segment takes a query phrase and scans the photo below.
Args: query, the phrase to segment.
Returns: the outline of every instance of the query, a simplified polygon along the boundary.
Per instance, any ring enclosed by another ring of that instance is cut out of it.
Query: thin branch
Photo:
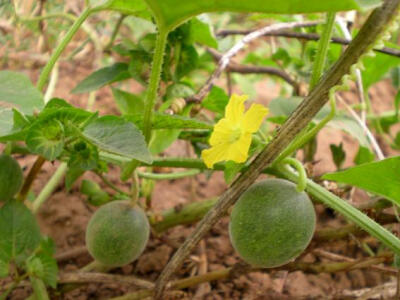
[[[237,178],[232,185],[220,198],[216,204],[199,223],[192,234],[175,253],[157,280],[155,295],[155,299],[161,299],[166,286],[172,275],[181,265],[192,250],[203,237],[237,200],[240,196],[258,177],[267,166],[271,164],[290,143],[308,124],[329,99],[328,95],[331,88],[339,84],[343,76],[349,73],[351,66],[358,62],[359,58],[370,50],[371,45],[378,39],[385,30],[387,25],[397,14],[400,4],[400,0],[386,0],[382,6],[374,10],[355,38],[336,63],[326,74],[317,85],[291,115],[272,140],[250,165],[247,171]],[[274,27],[264,28],[254,33],[245,36],[241,43],[231,49],[220,62],[218,69],[209,80],[200,96],[204,94],[200,99],[206,94],[213,82],[214,76],[219,76],[219,72],[229,64],[229,59],[248,42],[268,32],[284,28],[283,24],[278,24]]]
[[[230,62],[226,69],[229,72],[244,74],[268,74],[279,77],[285,81],[293,87],[297,92],[299,89],[299,85],[289,74],[282,70],[273,67],[263,66],[258,66],[238,64],[233,62]],[[223,55],[214,49],[210,48],[207,48],[207,51],[218,61],[222,59]],[[193,101],[195,99],[190,99],[191,100]]]
[[[340,95],[336,95],[337,99],[343,104],[350,113],[352,116],[362,128],[367,136],[379,160],[381,160],[385,159],[385,157],[380,147],[375,138],[367,126],[361,119],[358,115],[343,99]]]
[[[200,102],[208,93],[211,89],[216,79],[218,79],[222,73],[229,65],[231,59],[249,43],[254,40],[269,33],[280,31],[285,29],[289,29],[301,27],[305,27],[314,26],[320,23],[319,21],[314,21],[312,22],[303,22],[281,23],[269,25],[267,26],[251,32],[246,35],[236,44],[222,56],[215,71],[209,78],[203,87],[199,91],[197,94],[187,99],[190,102]]]
[[[281,31],[268,33],[263,36],[273,36],[291,38],[307,40],[313,41],[317,41],[321,38],[318,34],[312,33],[306,33],[290,31]],[[223,37],[230,35],[245,35],[250,33],[250,30],[221,30],[215,35]],[[394,48],[384,47],[380,49],[373,49],[374,51],[383,53],[389,55],[393,56],[400,57],[400,50]],[[331,41],[337,44],[348,45],[353,41],[350,39],[343,38],[337,37],[332,37]]]

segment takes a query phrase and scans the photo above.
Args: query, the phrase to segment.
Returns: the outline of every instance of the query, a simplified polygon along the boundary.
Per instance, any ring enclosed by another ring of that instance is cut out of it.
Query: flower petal
[[[217,144],[224,143],[228,143],[230,140],[232,133],[232,126],[228,120],[224,118],[220,120],[219,120],[214,126],[209,143],[212,146],[219,145]]]
[[[224,143],[217,145],[210,148],[202,151],[201,155],[204,162],[208,168],[212,168],[215,163],[226,160],[227,153],[229,148],[229,144],[225,143]]]
[[[256,104],[252,104],[245,114],[244,117],[242,126],[244,131],[252,133],[256,132],[259,128],[264,118],[268,113],[268,109],[263,106],[264,105]]]
[[[247,95],[238,96],[240,95],[233,94],[230,99],[225,109],[225,118],[233,124],[237,124],[243,119],[244,109],[244,102],[248,99]]]
[[[229,150],[225,156],[225,160],[230,160],[234,161],[238,163],[241,163],[246,161],[248,157],[248,152],[251,144],[252,138],[252,134],[250,133],[243,133],[239,140],[234,143],[230,145]]]

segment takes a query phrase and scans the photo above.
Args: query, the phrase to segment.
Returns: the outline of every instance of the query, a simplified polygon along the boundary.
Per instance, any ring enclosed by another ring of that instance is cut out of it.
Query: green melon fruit
[[[248,190],[244,192],[232,210],[229,227],[230,239],[234,248],[243,260],[252,265],[258,267],[270,268],[283,265],[293,260],[306,249],[315,231],[316,217],[313,205],[306,193],[296,191],[296,185],[288,181],[279,179],[270,179],[253,184]]]
[[[116,267],[125,265],[135,260],[143,251],[149,238],[150,228],[146,214],[139,206],[132,207],[128,201],[113,201],[103,206],[95,212],[88,224],[86,232],[86,245],[90,254],[92,255],[94,259],[104,265],[112,267]]]
[[[14,197],[18,193],[21,188],[23,181],[23,174],[21,169],[17,161],[10,155],[2,154],[0,157],[0,201],[6,201]]]

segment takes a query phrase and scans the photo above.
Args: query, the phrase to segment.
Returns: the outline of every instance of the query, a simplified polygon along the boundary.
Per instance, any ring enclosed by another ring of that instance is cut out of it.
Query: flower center
[[[229,142],[232,143],[233,143],[239,140],[241,136],[242,131],[240,127],[238,127],[231,130],[233,131],[231,133]]]

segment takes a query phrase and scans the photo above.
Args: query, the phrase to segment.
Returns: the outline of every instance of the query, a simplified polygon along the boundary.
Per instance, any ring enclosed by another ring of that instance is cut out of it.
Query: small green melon
[[[2,154],[0,157],[0,201],[6,201],[12,198],[20,191],[23,181],[23,174],[21,169],[17,161],[10,155]]]
[[[144,211],[138,206],[132,207],[128,201],[113,201],[103,206],[95,212],[88,224],[86,231],[86,245],[89,252],[95,260],[106,266],[115,267],[126,265],[138,258],[143,251],[149,239],[150,227],[147,217]]]
[[[306,193],[296,191],[296,185],[288,181],[279,179],[269,179],[256,183],[244,192],[232,210],[229,227],[230,239],[234,248],[243,260],[252,265],[258,267],[270,268],[283,265],[293,260],[305,250],[311,240],[315,229],[316,217],[313,205]]]

